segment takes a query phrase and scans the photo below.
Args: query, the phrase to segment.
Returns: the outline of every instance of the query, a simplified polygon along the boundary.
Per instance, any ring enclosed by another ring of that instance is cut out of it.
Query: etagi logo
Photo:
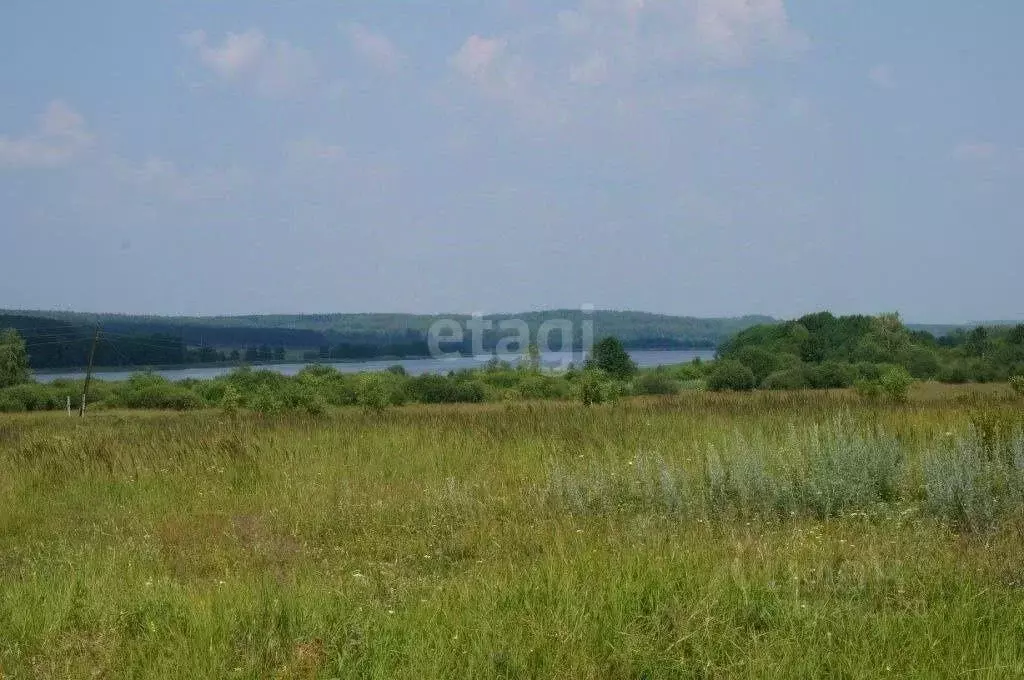
[[[440,319],[433,323],[428,331],[428,346],[432,359],[456,359],[464,356],[467,352],[483,364],[494,359],[513,360],[524,355],[533,345],[538,349],[540,362],[547,367],[566,369],[571,363],[590,355],[594,344],[593,304],[582,305],[576,318],[549,318],[540,323],[533,337],[529,323],[521,319],[503,319],[496,322],[476,312],[468,320]]]

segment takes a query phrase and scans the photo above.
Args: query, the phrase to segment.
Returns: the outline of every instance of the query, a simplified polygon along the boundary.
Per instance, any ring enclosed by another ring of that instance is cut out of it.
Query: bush
[[[914,381],[913,378],[905,368],[899,367],[893,367],[886,371],[881,378],[879,382],[881,389],[890,400],[898,402],[902,402],[906,401],[909,390]]]
[[[879,380],[858,379],[854,384],[855,390],[860,397],[868,401],[876,401],[882,396],[883,392],[881,384]]]
[[[269,385],[265,384],[258,388],[254,394],[248,400],[248,407],[252,410],[263,415],[273,415],[279,413],[283,410],[283,404]]]
[[[591,369],[586,369],[573,381],[573,394],[585,406],[594,405],[612,401],[620,396],[623,391],[620,384],[602,371]]]
[[[233,385],[227,384],[222,393],[221,399],[219,404],[225,413],[232,414],[236,413],[241,407],[243,403],[242,396]]]
[[[24,403],[15,395],[8,393],[8,389],[0,389],[0,413],[20,413],[26,410]]]
[[[324,398],[316,389],[315,385],[305,384],[296,380],[287,383],[281,395],[282,408],[291,411],[303,412],[309,415],[316,416],[324,415],[328,409]]]
[[[3,402],[7,408],[0,407],[0,410],[9,410],[14,412],[29,411],[46,411],[64,408],[66,404],[66,395],[62,396],[48,386],[36,383],[25,383],[5,388],[0,391],[4,396]]]
[[[806,376],[810,387],[815,389],[846,388],[853,385],[856,375],[856,371],[850,364],[832,361],[828,361],[820,364],[808,366],[806,370]]]
[[[855,375],[855,383],[858,381],[872,381],[877,382],[881,377],[886,368],[882,365],[870,362],[863,361],[854,364],[853,368]]]
[[[107,400],[108,405],[121,408],[163,410],[192,410],[204,407],[203,399],[196,393],[182,386],[175,384],[160,376],[152,373],[138,373],[131,376],[126,382],[115,385],[113,392]]]
[[[389,388],[385,376],[378,374],[366,373],[359,376],[357,387],[357,402],[366,412],[383,412],[391,403]]]
[[[755,384],[760,384],[770,375],[780,369],[777,363],[778,359],[776,354],[762,347],[749,345],[741,348],[735,355],[735,359],[751,370],[754,375]]]
[[[937,378],[940,382],[948,384],[963,384],[970,381],[970,377],[969,368],[962,362],[957,361],[946,365],[938,371]]]
[[[662,370],[656,370],[641,374],[633,383],[633,393],[639,395],[675,395],[680,391],[681,387],[678,381],[674,380],[668,373]]]
[[[753,389],[755,384],[755,377],[750,368],[735,360],[724,359],[716,361],[708,374],[707,383],[709,389],[713,391],[747,391]]]
[[[125,392],[116,396],[112,405],[123,408],[162,410],[191,410],[200,408],[204,405],[201,398],[190,390],[172,385],[162,386],[153,385],[137,390]]]
[[[767,377],[761,385],[762,388],[770,390],[797,390],[809,387],[805,371],[802,367],[798,367],[775,372]]]
[[[406,386],[406,392],[413,400],[426,404],[457,403],[478,403],[484,401],[485,395],[483,385],[475,380],[470,380],[463,377],[447,377],[439,375],[427,374],[409,380]]]
[[[326,403],[332,406],[352,406],[358,404],[358,392],[359,376],[347,375],[334,371],[332,375],[325,376],[315,381],[310,381],[309,384],[322,396]]]
[[[224,400],[225,394],[228,389],[234,389],[232,385],[226,379],[220,378],[210,380],[201,380],[189,385],[190,389],[202,398],[207,405],[221,405]],[[183,386],[186,383],[178,383]]]
[[[907,352],[907,354],[902,364],[915,379],[928,379],[932,378],[938,374],[940,367],[939,362],[934,352],[924,347],[911,347]]]
[[[1003,441],[1011,460],[1000,459],[991,455],[984,430],[975,430],[964,437],[952,440],[942,449],[923,461],[923,476],[926,509],[964,531],[982,531],[992,528],[1002,516],[1019,508],[1024,499],[1024,479],[1020,467],[1021,455],[1024,451],[1024,441],[1019,432]]]
[[[698,357],[689,363],[678,365],[673,370],[677,378],[682,381],[702,380],[706,374],[708,367],[711,365],[703,361]]]
[[[988,383],[998,381],[1000,377],[998,368],[989,361],[984,359],[977,359],[970,362],[968,369],[972,379],[979,383]]]
[[[1024,375],[1016,375],[1009,378],[1009,384],[1018,397],[1024,397]]]
[[[540,374],[532,374],[522,375],[521,378],[513,389],[521,398],[531,400],[564,398],[568,392],[568,382],[555,376]]]

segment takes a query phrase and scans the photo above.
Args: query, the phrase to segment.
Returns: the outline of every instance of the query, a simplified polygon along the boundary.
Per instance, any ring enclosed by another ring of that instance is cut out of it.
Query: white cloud
[[[486,97],[511,104],[528,117],[536,119],[552,119],[559,115],[552,103],[539,95],[533,69],[522,56],[509,51],[509,41],[505,38],[487,38],[472,34],[465,42],[457,53],[451,57],[450,64],[456,73],[472,85]]]
[[[998,148],[991,142],[971,141],[961,143],[955,146],[952,153],[953,159],[963,162],[978,162],[987,161],[995,158],[998,152]]]
[[[807,48],[809,39],[791,25],[784,0],[580,0],[576,8],[559,12],[548,22],[517,33],[487,37],[471,35],[449,61],[454,71],[488,96],[517,104],[520,109],[557,111],[574,105],[573,98],[590,95],[572,94],[572,86],[585,86],[591,90],[609,89],[615,93],[615,106],[628,105],[634,92],[645,87],[687,86],[686,79],[698,81],[720,70],[743,68],[761,59],[787,58]]]
[[[219,45],[211,44],[205,32],[200,30],[182,36],[183,43],[199,60],[207,68],[224,81],[240,83],[250,86],[260,95],[270,97],[283,97],[299,92],[316,79],[317,71],[315,60],[309,51],[282,40],[271,40],[259,29],[250,29],[242,33],[228,33]]]
[[[870,69],[868,76],[869,79],[874,85],[883,89],[894,89],[897,85],[897,83],[893,69],[888,64],[879,64]]]
[[[382,34],[357,23],[353,23],[345,27],[351,46],[355,53],[368,62],[381,70],[392,73],[398,71],[406,57],[392,41]]]
[[[465,42],[460,49],[451,59],[452,66],[462,75],[471,80],[482,83],[492,79],[495,66],[504,55],[507,47],[507,40],[495,38],[485,38],[478,35],[472,35]]]
[[[694,10],[695,34],[702,49],[703,55],[722,65],[737,66],[746,64],[759,55],[786,55],[806,49],[809,42],[805,35],[791,26],[784,0],[696,0]]]
[[[50,103],[45,111],[39,116],[36,131],[25,136],[14,138],[0,134],[0,166],[17,168],[48,167],[61,167],[69,164],[94,144],[94,134],[89,130],[83,116],[63,102],[58,100]]]

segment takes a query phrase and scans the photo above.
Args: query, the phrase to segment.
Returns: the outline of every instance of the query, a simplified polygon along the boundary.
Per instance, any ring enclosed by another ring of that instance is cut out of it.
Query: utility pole
[[[79,417],[84,417],[85,413],[87,395],[91,379],[96,350],[100,334],[100,327],[97,323],[90,352],[88,366],[83,388]]]

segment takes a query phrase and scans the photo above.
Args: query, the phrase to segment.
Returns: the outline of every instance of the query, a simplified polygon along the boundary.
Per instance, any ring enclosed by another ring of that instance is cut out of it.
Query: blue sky
[[[504,312],[583,305],[707,316],[759,313],[790,316],[826,308],[841,313],[898,310],[914,322],[1023,317],[1024,171],[1023,5],[1017,2],[811,0],[526,0],[380,3],[309,0],[300,4],[238,1],[8,3],[0,25],[0,307],[176,314],[375,311]]]

